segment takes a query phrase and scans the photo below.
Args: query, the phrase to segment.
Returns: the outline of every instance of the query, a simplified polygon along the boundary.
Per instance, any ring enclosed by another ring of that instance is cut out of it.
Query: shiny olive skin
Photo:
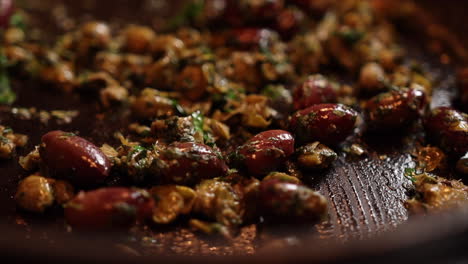
[[[318,220],[324,217],[327,212],[327,199],[319,193],[314,191],[307,187],[302,185],[289,182],[284,182],[277,179],[269,179],[261,182],[259,192],[259,201],[261,212],[267,218],[271,217],[272,221],[287,222],[306,222],[312,220]]]
[[[168,146],[160,155],[161,164],[160,165],[162,180],[165,183],[170,183],[193,186],[198,183],[203,179],[208,179],[223,176],[227,173],[228,167],[216,152],[207,145],[191,142],[175,142]]]
[[[293,96],[294,102],[294,106],[296,110],[300,110],[311,106],[316,104],[329,103],[333,103],[337,102],[337,89],[336,85],[335,85],[322,75],[316,74],[308,77],[304,82],[300,84],[294,89]]]
[[[13,0],[0,0],[0,28],[4,28],[8,27],[11,15],[13,14],[14,10],[14,5]]]
[[[110,163],[108,159],[100,149],[92,143],[82,138],[71,133],[67,133],[62,131],[52,131],[45,134],[42,138],[42,142],[40,148],[40,156],[46,167],[50,176],[67,179],[74,184],[81,186],[92,186],[103,182],[105,178],[109,175],[110,167]]]
[[[243,145],[238,148],[234,158],[244,166],[250,174],[257,176],[266,174],[276,169],[286,161],[288,157],[292,155],[294,151],[294,139],[290,132],[282,130],[269,130],[260,133],[251,138]]]
[[[80,192],[75,198],[65,205],[65,217],[67,221],[71,226],[79,229],[96,230],[107,230],[117,228],[127,228],[132,226],[137,221],[143,221],[151,217],[154,206],[154,201],[146,191],[137,189],[120,187],[110,187],[108,188],[103,188],[87,192]]]
[[[399,128],[414,121],[423,115],[425,109],[427,104],[427,100],[423,91],[415,89],[401,89],[380,94],[372,98],[366,103],[365,108],[366,119],[367,125],[370,130],[386,130],[389,132],[394,132],[389,130],[390,129]]]
[[[456,155],[464,155],[468,150],[468,115],[449,107],[439,107],[432,110],[426,117],[424,121],[426,132],[430,140],[439,145],[443,150]]]
[[[290,127],[296,136],[296,140],[304,143],[318,141],[330,146],[336,145],[342,142],[350,135],[351,135],[355,127],[358,114],[356,111],[351,108],[341,104],[317,104],[297,112],[290,117]]]

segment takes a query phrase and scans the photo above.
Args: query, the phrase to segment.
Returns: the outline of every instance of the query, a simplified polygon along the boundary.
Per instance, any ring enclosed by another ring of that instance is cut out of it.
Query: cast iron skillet
[[[402,203],[407,197],[408,180],[403,177],[403,169],[411,165],[412,159],[405,151],[413,142],[403,142],[401,135],[381,137],[366,137],[366,143],[371,150],[368,157],[351,161],[340,158],[333,168],[322,175],[311,175],[309,184],[321,191],[330,200],[330,221],[315,227],[308,227],[300,230],[303,245],[285,249],[260,250],[259,239],[281,237],[290,232],[297,234],[299,230],[288,230],[284,227],[262,230],[260,237],[255,236],[255,226],[246,226],[232,244],[193,234],[189,229],[175,226],[136,231],[147,238],[143,249],[135,239],[115,234],[78,234],[69,232],[59,211],[40,216],[17,211],[12,198],[19,180],[26,176],[17,163],[10,161],[0,161],[0,216],[0,255],[8,258],[29,260],[44,259],[55,263],[87,261],[91,260],[118,263],[130,263],[135,252],[151,255],[135,260],[141,263],[160,261],[184,262],[250,262],[265,261],[277,263],[294,262],[321,262],[325,263],[376,262],[383,263],[425,261],[431,263],[443,263],[465,257],[461,253],[468,238],[465,234],[468,230],[468,211],[454,212],[450,214],[411,218],[408,222],[408,214]],[[36,120],[19,120],[1,108],[0,123],[10,126],[16,131],[30,135],[30,143],[17,154],[23,155],[39,142],[41,134],[54,129],[74,131],[100,145],[111,140],[114,131],[123,128],[128,121],[112,114],[102,121],[93,118],[100,109],[95,100],[80,100],[79,95],[63,96],[38,85],[32,80],[25,79],[13,84],[18,96],[15,106],[43,109],[79,110],[80,114],[71,124],[61,125],[51,121],[46,125]],[[167,16],[180,5],[180,1],[168,1],[169,5],[163,9],[149,0],[135,1],[125,0],[103,1],[49,1],[24,1],[23,6],[33,14],[33,22],[51,33],[64,32],[56,26],[57,9],[62,5],[78,22],[93,17],[117,24],[134,23],[150,24],[158,28]],[[432,22],[431,17],[421,13],[411,24],[404,24],[407,31],[402,34],[412,37],[402,40],[408,44],[410,57],[425,61],[424,68],[433,73],[437,80],[432,106],[450,105],[454,96],[455,87],[453,66],[439,64],[438,55],[428,53],[425,49],[428,35],[444,38],[440,42],[458,64],[465,62],[463,51],[448,32],[433,30],[427,24]],[[453,1],[443,9],[454,13],[446,16],[452,20],[467,6],[457,1]],[[442,12],[436,1],[422,1],[422,6],[434,11],[435,17]],[[222,255],[235,255],[235,257],[222,257]],[[245,256],[257,251],[254,256]]]

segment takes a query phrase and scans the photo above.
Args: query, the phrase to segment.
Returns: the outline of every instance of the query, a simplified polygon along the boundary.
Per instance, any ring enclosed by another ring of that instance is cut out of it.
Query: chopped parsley
[[[142,152],[146,152],[147,149],[142,146],[138,145],[132,147],[129,153],[129,157],[135,156],[134,155]]]
[[[69,137],[74,137],[77,135],[74,133],[69,132],[65,132],[61,134],[58,138],[65,140],[71,138]]]
[[[8,127],[6,127],[5,129],[4,127],[3,134],[8,134],[13,133],[13,132],[12,128]]]
[[[148,151],[145,147],[138,145],[134,146],[133,146],[128,155],[128,156],[132,161],[133,166],[137,169],[141,170],[147,167],[148,163],[147,157]]]
[[[351,29],[347,30],[345,30],[337,32],[337,35],[343,39],[346,42],[351,45],[353,45],[360,41],[364,36],[366,34],[363,32]]]
[[[179,115],[186,116],[187,114],[184,108],[180,105],[176,99],[171,99],[172,105],[175,109]]]
[[[15,93],[11,90],[10,82],[7,69],[8,63],[8,61],[2,50],[0,50],[0,104],[11,104],[15,101],[16,97]]]
[[[264,45],[260,45],[260,51],[265,57],[267,61],[274,65],[278,64],[278,63],[275,59],[271,51],[268,47]]]
[[[10,140],[9,139],[5,137],[0,135],[0,143],[5,144],[9,144],[10,142]]]
[[[19,28],[23,30],[23,31],[26,29],[27,25],[25,21],[24,15],[19,12],[15,12],[10,18],[10,22],[9,20],[10,26]]]
[[[199,111],[197,111],[191,114],[192,120],[195,130],[196,133],[200,133],[203,137],[203,140],[205,144],[211,147],[215,147],[215,141],[212,135],[208,132],[203,130],[204,126],[204,118],[203,114]]]
[[[404,171],[404,176],[410,180],[413,182],[411,183],[415,183],[416,180],[414,176],[416,175],[416,170],[413,168],[405,168]]]
[[[263,89],[262,94],[274,100],[280,98],[285,90],[286,89],[282,86],[274,85],[268,85]]]
[[[203,132],[204,118],[203,114],[199,111],[197,111],[191,114],[193,124],[196,132],[204,133]]]
[[[168,28],[170,29],[174,29],[190,23],[195,21],[202,14],[204,6],[204,0],[191,0],[193,1],[188,1],[182,8],[180,12],[169,20],[168,24]]]

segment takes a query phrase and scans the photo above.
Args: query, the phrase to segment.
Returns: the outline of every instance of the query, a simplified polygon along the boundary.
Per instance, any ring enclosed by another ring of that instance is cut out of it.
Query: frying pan
[[[230,242],[204,237],[176,224],[165,227],[144,228],[134,231],[138,236],[104,233],[86,234],[69,231],[59,209],[40,216],[18,211],[12,200],[18,181],[26,176],[16,161],[0,161],[0,252],[2,257],[14,260],[46,260],[51,263],[80,263],[85,261],[115,263],[128,263],[136,261],[140,263],[169,262],[175,263],[200,262],[264,262],[282,263],[286,262],[309,263],[375,263],[413,262],[442,263],[463,260],[468,253],[463,253],[465,243],[468,239],[468,211],[464,209],[444,214],[410,218],[402,203],[407,197],[408,180],[403,176],[404,168],[412,166],[412,160],[407,151],[414,142],[403,142],[401,135],[366,137],[365,142],[370,151],[367,157],[351,160],[340,157],[332,169],[322,174],[310,175],[310,183],[330,200],[329,220],[317,226],[302,227],[299,231],[281,227],[259,230],[253,225],[244,227],[239,236]],[[463,8],[468,8],[464,1],[450,1],[441,8],[442,2],[434,1],[416,1],[418,13],[409,20],[400,21],[404,26],[402,41],[407,44],[409,56],[424,62],[423,68],[434,75],[436,84],[432,106],[450,105],[455,94],[454,65],[466,64],[466,55],[462,43],[468,43],[468,39],[463,39]],[[80,110],[80,115],[69,124],[58,124],[52,120],[45,124],[37,120],[22,120],[14,117],[4,108],[0,109],[0,123],[11,127],[16,131],[31,136],[28,145],[19,151],[17,156],[24,155],[39,143],[41,134],[54,129],[75,131],[99,145],[111,141],[113,132],[122,128],[129,121],[112,115],[103,121],[93,118],[99,107],[93,100],[81,100],[78,95],[63,96],[38,86],[33,80],[27,79],[13,83],[18,98],[14,106],[51,110],[57,109]],[[64,10],[74,20],[69,23],[78,23],[94,18],[110,21],[115,28],[124,23],[140,23],[159,28],[170,15],[180,7],[182,1],[130,0],[98,1],[47,0],[37,1],[20,1],[20,5],[32,14],[32,23],[44,29],[44,34],[56,34],[66,31],[67,25],[56,26]],[[259,242],[285,236],[285,234],[298,234],[303,243],[286,247],[263,248]],[[436,54],[426,49],[428,41],[436,41],[440,48]],[[439,59],[441,51],[452,58],[453,64],[442,64]],[[404,6],[402,1],[387,1],[391,4]],[[435,21],[441,21],[445,26],[438,25]],[[135,260],[133,255],[144,255]]]

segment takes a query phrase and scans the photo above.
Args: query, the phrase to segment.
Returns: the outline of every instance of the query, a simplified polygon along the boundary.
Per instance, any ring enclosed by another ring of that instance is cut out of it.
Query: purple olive
[[[293,93],[294,102],[294,106],[296,110],[300,110],[316,104],[329,103],[333,103],[337,102],[337,94],[336,90],[338,89],[337,85],[333,83],[323,76],[319,74],[308,76],[307,80],[302,83],[296,87]]]
[[[259,28],[244,27],[244,28],[233,29],[229,35],[230,40],[229,40],[232,45],[242,49],[248,50],[254,48],[262,46],[267,46],[272,40],[275,36],[275,33],[269,29]]]
[[[432,110],[425,119],[425,126],[427,134],[431,140],[437,144],[446,151],[458,155],[464,155],[468,150],[468,115],[449,107],[439,107]]]
[[[237,150],[235,157],[237,159],[245,166],[250,174],[255,175],[264,175],[276,169],[286,161],[288,157],[292,155],[294,151],[294,138],[289,132],[281,130],[268,130],[270,131],[265,131],[256,135],[249,140]]]
[[[392,91],[380,94],[372,98],[366,103],[365,108],[367,125],[370,130],[386,130],[399,128],[418,119],[423,114],[427,104],[426,96],[423,91],[415,89],[401,89],[403,90]]]
[[[110,163],[108,159],[100,149],[90,142],[74,134],[61,131],[50,131],[42,137],[42,143],[40,149],[40,155],[42,160],[46,166],[50,175],[56,177],[64,178],[75,184],[82,186],[90,186],[102,183],[109,174],[110,168]]]
[[[308,142],[319,141],[327,145],[336,145],[345,140],[350,135],[351,135],[355,127],[358,114],[356,111],[351,108],[341,104],[317,104],[297,112],[290,118],[290,126],[299,141],[306,143]]]
[[[13,0],[0,0],[0,28],[7,28],[9,25],[10,18],[14,11],[14,5]]]
[[[109,188],[103,188],[87,192],[80,192],[75,198],[65,205],[65,217],[68,223],[75,228],[93,230],[107,230],[115,228],[122,228],[129,227],[137,221],[142,221],[151,217],[154,206],[154,202],[150,195],[146,191],[137,189],[120,187],[111,187]]]
[[[160,166],[163,183],[170,183],[186,185],[194,185],[198,183],[203,179],[208,179],[222,176],[227,173],[228,167],[219,155],[211,148],[203,144],[188,142],[177,142],[168,146],[161,154],[160,159],[161,159]]]
[[[283,182],[277,179],[271,179],[260,182],[259,201],[262,214],[266,217],[272,216],[273,220],[279,221],[292,222],[298,221],[298,222],[314,220],[318,220],[325,216],[327,212],[327,201],[325,197],[305,186],[288,182]]]

